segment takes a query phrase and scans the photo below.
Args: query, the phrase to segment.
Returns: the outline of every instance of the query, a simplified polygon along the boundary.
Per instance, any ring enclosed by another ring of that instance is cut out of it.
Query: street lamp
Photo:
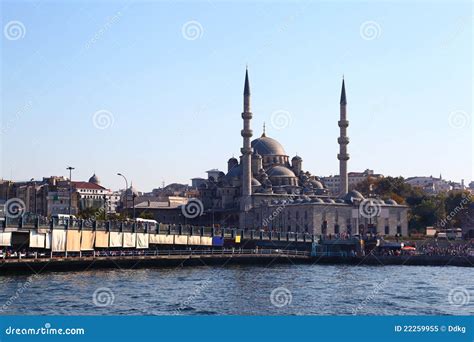
[[[128,189],[128,182],[126,177],[121,173],[117,173],[117,175],[123,177],[125,181],[126,186],[124,194],[125,196],[125,208],[126,214],[128,217],[128,209],[127,211],[128,205],[128,197],[127,193]]]
[[[72,170],[73,170],[76,168],[69,166],[65,169],[69,170],[69,176],[70,174],[69,180],[70,184],[69,185],[69,214],[71,217],[72,211]]]

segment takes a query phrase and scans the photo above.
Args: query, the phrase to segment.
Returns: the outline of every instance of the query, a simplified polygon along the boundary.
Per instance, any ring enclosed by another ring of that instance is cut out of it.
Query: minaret
[[[346,113],[347,105],[345,87],[344,79],[343,77],[342,84],[340,103],[340,119],[338,122],[340,129],[340,136],[338,139],[338,143],[340,146],[338,157],[339,163],[339,173],[340,181],[339,196],[343,196],[348,193],[348,185],[347,162],[349,159],[349,155],[347,152],[347,146],[349,142],[349,138],[347,136],[347,129],[349,122],[346,118]]]
[[[250,124],[252,117],[250,106],[250,89],[248,77],[248,70],[246,70],[244,89],[244,95],[242,119],[243,119],[243,129],[240,134],[243,138],[243,146],[241,150],[242,156],[242,195],[240,205],[241,214],[240,217],[240,229],[245,229],[247,213],[251,207],[251,196],[252,192],[251,181],[252,177],[251,162],[252,151],[251,144],[252,131],[250,127]]]

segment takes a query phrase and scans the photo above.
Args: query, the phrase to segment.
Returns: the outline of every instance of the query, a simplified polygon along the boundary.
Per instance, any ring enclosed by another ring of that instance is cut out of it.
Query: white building
[[[380,174],[375,174],[373,170],[367,169],[362,172],[348,172],[348,184],[349,190],[353,190],[356,185],[368,179],[369,177],[374,178],[381,178],[384,176]],[[339,191],[340,187],[340,178],[338,174],[333,176],[325,177],[320,178],[328,189],[331,195],[337,195]]]
[[[405,180],[406,183],[412,186],[421,188],[428,193],[433,194],[437,194],[441,192],[447,192],[453,189],[452,185],[447,181],[442,179],[441,174],[439,178],[431,176],[427,177],[426,176],[416,177],[410,177]]]

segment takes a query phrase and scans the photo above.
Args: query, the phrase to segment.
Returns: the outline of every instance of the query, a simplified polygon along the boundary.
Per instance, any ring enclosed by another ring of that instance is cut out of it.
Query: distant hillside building
[[[424,176],[419,177],[419,176],[414,177],[410,177],[405,180],[405,182],[413,187],[417,187],[422,189],[429,194],[433,194],[433,195],[437,194],[441,192],[447,192],[453,189],[451,183],[442,179],[441,174],[439,178],[431,176],[428,177]]]
[[[383,174],[375,174],[373,170],[367,169],[362,172],[348,172],[348,189],[351,190],[355,189],[356,185],[370,178],[374,179],[378,179],[383,178]],[[333,176],[323,177],[321,179],[324,184],[328,189],[331,195],[336,195],[339,193],[340,185],[340,178],[338,174]]]

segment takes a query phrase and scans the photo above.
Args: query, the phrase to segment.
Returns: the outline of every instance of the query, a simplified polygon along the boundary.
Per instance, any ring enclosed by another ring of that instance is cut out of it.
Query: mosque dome
[[[95,173],[91,176],[93,177],[90,177],[88,182],[91,183],[97,184],[98,185],[100,184],[100,180],[99,179],[96,175]]]
[[[288,168],[284,166],[276,165],[278,166],[273,166],[268,172],[269,177],[296,177],[293,171]]]
[[[364,199],[363,195],[359,192],[355,190],[352,190],[348,192],[344,197],[345,202],[352,204],[354,200],[364,200]]]
[[[234,157],[233,157],[229,159],[228,162],[229,163],[233,163],[238,164],[238,160]]]
[[[139,196],[139,193],[133,186],[132,184],[126,191],[126,196],[133,196],[131,195]]]
[[[269,155],[287,155],[282,145],[276,140],[266,136],[262,135],[261,137],[256,139],[251,142],[251,146],[255,152],[262,156]]]
[[[300,156],[296,155],[292,158],[292,161],[302,161],[302,158]]]

